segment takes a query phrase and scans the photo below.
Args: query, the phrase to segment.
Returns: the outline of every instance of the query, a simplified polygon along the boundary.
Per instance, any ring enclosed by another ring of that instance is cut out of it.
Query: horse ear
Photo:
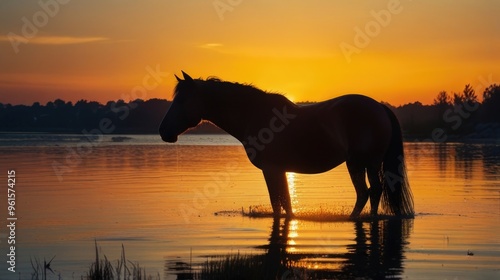
[[[178,82],[181,82],[183,80],[181,79],[176,75],[174,73],[174,75]]]
[[[193,80],[190,76],[183,71],[181,71],[183,75],[185,81],[187,81],[192,82]]]

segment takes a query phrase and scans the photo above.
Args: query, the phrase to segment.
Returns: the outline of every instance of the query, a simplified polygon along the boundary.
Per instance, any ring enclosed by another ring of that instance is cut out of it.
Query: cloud
[[[223,46],[223,44],[217,43],[206,43],[199,46],[201,48],[211,49],[218,48]]]
[[[220,43],[204,43],[195,47],[220,54],[244,57],[261,57],[284,58],[288,59],[292,58],[301,59],[311,59],[315,58],[322,59],[330,59],[335,57],[336,55],[330,47],[317,46],[313,43],[301,42],[292,42],[295,44],[286,45],[286,47],[282,44],[277,44],[273,45],[265,44],[266,45],[237,42],[239,43],[228,43],[224,44]]]
[[[27,38],[20,36],[0,36],[0,42],[5,41],[12,42],[13,40],[25,43],[45,45],[63,45],[80,44],[96,42],[107,41],[109,40],[109,38],[101,37],[82,37],[60,36],[36,36],[32,38]]]

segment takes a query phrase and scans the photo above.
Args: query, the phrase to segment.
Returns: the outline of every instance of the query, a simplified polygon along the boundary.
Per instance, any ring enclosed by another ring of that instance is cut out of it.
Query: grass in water
[[[265,255],[242,255],[238,253],[237,255],[216,256],[212,257],[203,264],[200,272],[193,273],[193,279],[213,280],[226,279],[250,280],[255,279],[309,279],[306,270],[301,268],[294,268],[289,264],[276,263],[269,259],[269,256]]]
[[[92,263],[87,274],[86,279],[91,280],[119,280],[123,279],[126,280],[130,279],[135,280],[146,280],[161,279],[159,274],[155,277],[146,274],[146,269],[139,266],[139,264],[126,259],[124,247],[122,243],[122,251],[120,259],[116,261],[116,265],[113,265],[104,254],[104,259],[100,259],[97,243],[95,241],[96,258],[94,263]]]
[[[208,279],[206,280],[215,279],[263,279],[260,273],[264,264],[264,259],[256,256],[240,255],[240,254],[235,255],[212,257],[212,259],[205,262],[202,267],[201,272],[195,274],[195,279]]]
[[[40,260],[36,257],[34,260],[30,258],[31,263],[33,270],[31,279],[34,280],[46,280],[47,278],[47,272],[52,272],[50,273],[55,274],[51,267],[51,263],[55,256],[48,262],[44,259],[43,265],[42,265]]]
[[[124,247],[122,243],[122,250],[120,259],[115,262],[115,264],[108,260],[106,256],[100,257],[99,250],[96,240],[95,242],[95,261],[91,264],[87,273],[85,276],[81,276],[80,279],[85,280],[157,280],[161,279],[159,272],[156,276],[147,275],[145,268],[141,268],[139,264],[126,259]],[[54,279],[54,276],[51,277],[47,275],[55,274],[51,267],[51,263],[55,256],[48,262],[44,258],[43,265],[40,260],[36,258],[31,260],[32,269],[31,278],[33,280],[41,280]],[[58,279],[62,279],[61,275],[57,275]]]

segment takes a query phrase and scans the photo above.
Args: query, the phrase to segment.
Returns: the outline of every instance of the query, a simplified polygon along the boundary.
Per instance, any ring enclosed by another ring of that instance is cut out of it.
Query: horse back
[[[347,160],[353,159],[371,162],[381,162],[389,144],[391,134],[391,122],[382,104],[368,97],[360,95],[346,95],[315,104],[299,107],[293,111],[296,116],[281,133],[279,133],[262,154],[264,162],[281,167],[285,170],[306,173],[317,173],[324,172],[333,168]]]
[[[358,158],[365,160],[381,161],[386,151],[391,138],[391,121],[383,105],[373,99],[362,95],[352,94],[335,98],[318,104],[317,112],[321,112],[316,121],[321,124],[324,134],[328,134],[333,143],[339,143],[343,150],[346,156],[346,160],[352,158]]]

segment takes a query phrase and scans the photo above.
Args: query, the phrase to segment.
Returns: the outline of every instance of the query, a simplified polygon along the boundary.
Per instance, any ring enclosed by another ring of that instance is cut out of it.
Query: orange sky
[[[0,1],[0,103],[29,104],[36,101],[43,103],[58,98],[74,102],[81,99],[101,101],[123,99],[127,101],[135,95],[144,98],[170,98],[175,81],[174,75],[183,70],[195,77],[217,76],[222,79],[254,84],[261,89],[283,93],[294,101],[320,101],[347,93],[360,93],[397,105],[417,101],[430,104],[439,91],[458,92],[469,82],[480,96],[485,86],[500,80],[500,1],[476,0],[409,0],[319,1],[211,0],[204,1],[112,0],[99,1],[43,0],[39,1]]]

